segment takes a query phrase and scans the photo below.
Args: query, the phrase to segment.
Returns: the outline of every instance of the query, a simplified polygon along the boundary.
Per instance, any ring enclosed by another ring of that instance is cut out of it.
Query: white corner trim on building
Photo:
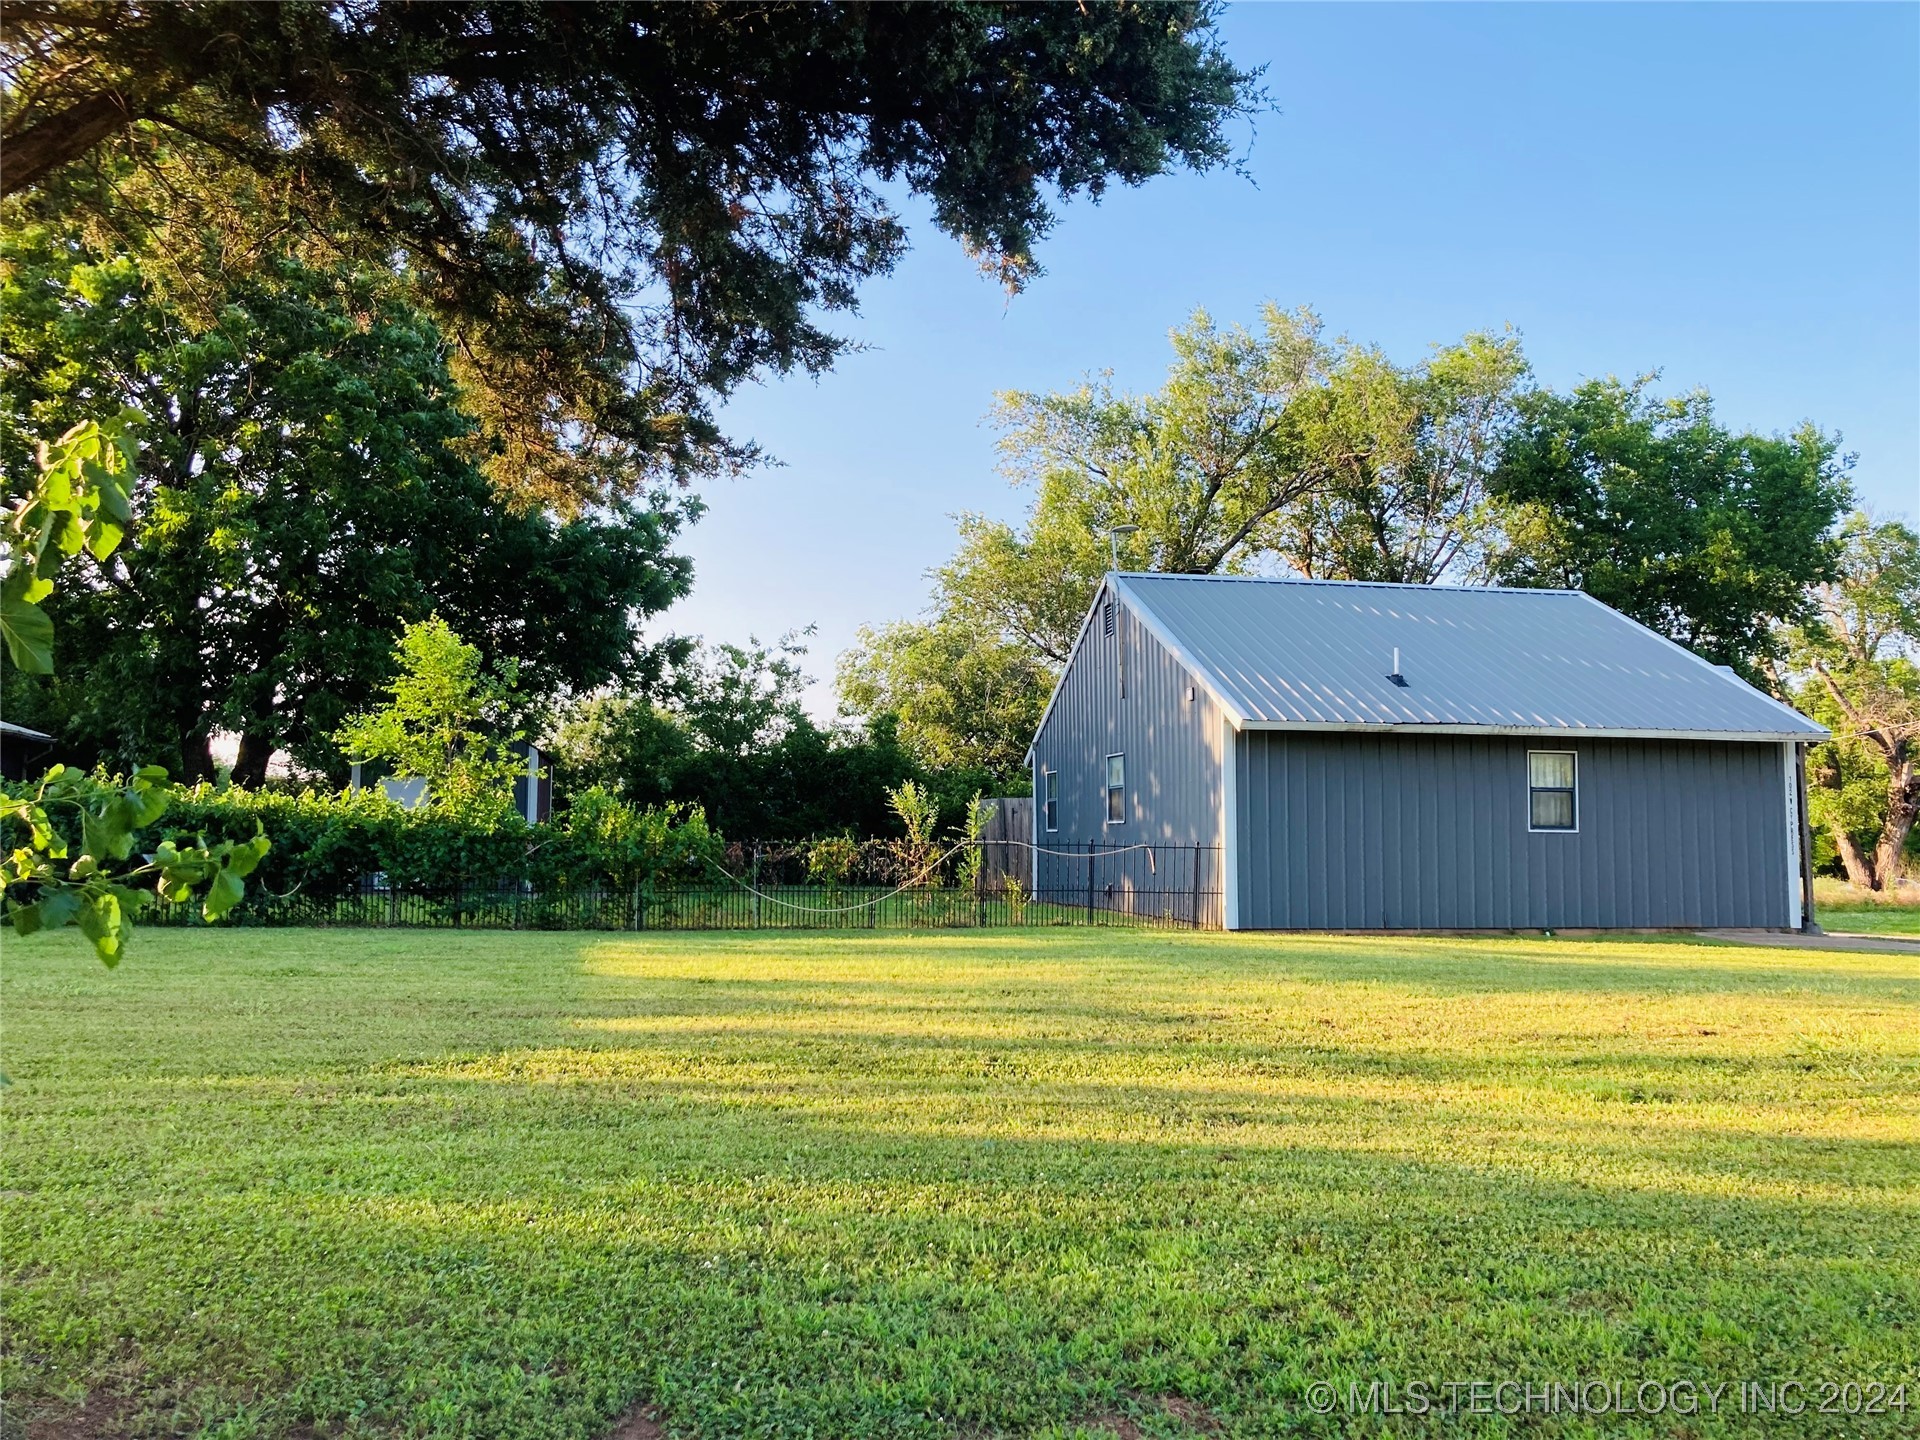
[[[1221,762],[1221,853],[1222,927],[1229,931],[1241,929],[1238,841],[1238,733],[1231,716],[1223,715],[1220,726]]]
[[[1798,742],[1784,742],[1781,746],[1783,757],[1785,812],[1787,827],[1787,929],[1799,930],[1804,922],[1802,887],[1801,824],[1799,812]]]

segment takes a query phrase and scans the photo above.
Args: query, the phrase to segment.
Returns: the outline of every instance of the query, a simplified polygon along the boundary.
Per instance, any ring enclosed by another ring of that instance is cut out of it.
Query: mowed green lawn
[[[1840,932],[1881,933],[1895,935],[1920,936],[1920,904],[1840,905],[1820,908],[1817,913],[1818,922],[1826,931]]]
[[[642,937],[221,931],[143,933],[118,972],[102,970],[71,936],[4,942],[5,1389],[12,1432],[450,1436],[926,1437],[1920,1433],[1920,959],[1686,942],[1304,938],[1072,931],[806,937],[766,933]],[[1403,1419],[1311,1410],[1314,1383],[1651,1378],[1909,1384],[1905,1415],[1718,1415]]]

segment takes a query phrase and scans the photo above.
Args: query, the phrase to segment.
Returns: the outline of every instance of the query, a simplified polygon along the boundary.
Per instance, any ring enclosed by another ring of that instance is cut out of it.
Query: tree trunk
[[[264,783],[269,759],[274,748],[272,738],[261,732],[250,729],[241,735],[235,762],[231,774],[231,782],[244,788],[257,789]]]
[[[1903,753],[1896,757],[1889,770],[1887,814],[1874,856],[1874,870],[1880,884],[1873,888],[1891,890],[1900,878],[1905,843],[1920,814],[1920,769],[1909,756]]]
[[[186,774],[182,778],[186,783],[211,782],[218,778],[210,749],[210,735],[203,732],[188,733],[181,745]]]
[[[1832,829],[1832,837],[1851,885],[1858,889],[1877,891],[1880,887],[1876,880],[1874,854],[1863,850],[1850,833],[1836,825]]]

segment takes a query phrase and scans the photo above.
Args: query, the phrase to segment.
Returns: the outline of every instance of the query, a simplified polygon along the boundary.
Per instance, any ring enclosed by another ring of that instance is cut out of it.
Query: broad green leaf
[[[119,860],[127,858],[131,851],[132,838],[127,821],[126,806],[118,800],[104,808],[104,813],[82,812],[83,850],[97,861],[106,858]]]
[[[271,842],[263,831],[258,831],[252,839],[234,846],[228,861],[229,868],[238,876],[244,877],[252,873],[271,848]]]
[[[76,920],[82,932],[92,943],[100,960],[110,968],[117,965],[122,948],[124,919],[119,899],[110,892],[85,896]]]
[[[105,560],[116,550],[124,538],[126,531],[124,526],[112,520],[97,518],[86,528],[86,546],[88,553],[98,560]]]
[[[130,821],[132,828],[139,829],[159,819],[166,811],[169,801],[169,793],[166,789],[157,787],[137,790],[129,797]]]
[[[74,515],[62,512],[55,515],[49,527],[51,542],[62,553],[68,555],[78,554],[84,544],[84,528]]]
[[[51,621],[39,607],[17,599],[0,599],[0,636],[4,638],[9,657],[20,670],[32,674],[53,674],[53,652],[54,628]]]
[[[234,908],[244,896],[244,881],[229,868],[223,866],[215,875],[203,905],[204,918],[210,921],[220,919]]]
[[[44,918],[38,902],[29,904],[9,904],[8,917],[16,933],[21,936],[34,934],[43,928]]]
[[[83,905],[83,892],[75,889],[62,887],[49,887],[43,891],[38,903],[43,923],[49,928],[61,928],[71,923]]]

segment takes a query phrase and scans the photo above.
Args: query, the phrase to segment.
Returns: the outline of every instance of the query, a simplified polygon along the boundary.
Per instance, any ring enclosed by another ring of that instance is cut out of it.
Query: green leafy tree
[[[928,764],[965,763],[986,768],[1003,788],[1020,784],[1021,756],[1115,549],[1122,568],[1200,574],[1285,570],[1311,577],[1429,582],[1444,578],[1484,578],[1506,537],[1487,489],[1527,366],[1513,335],[1473,334],[1409,367],[1396,366],[1375,349],[1325,339],[1315,314],[1268,305],[1257,328],[1221,327],[1202,311],[1171,336],[1175,359],[1160,390],[1133,396],[1100,379],[1068,392],[1005,394],[998,409],[1004,470],[1034,497],[1020,526],[964,514],[956,556],[934,572],[934,595],[925,619],[866,631],[840,668],[841,703],[852,713],[899,715],[902,734]],[[1110,548],[1115,527],[1134,527]]]
[[[836,686],[843,711],[851,716],[895,716],[902,741],[931,769],[984,772],[1000,794],[1021,794],[1031,787],[1023,759],[1046,703],[1054,673],[1028,646],[1008,639],[982,638],[959,621],[950,618],[931,622],[902,622],[860,630],[857,646],[841,657]]]
[[[568,793],[598,785],[634,806],[697,805],[725,834],[751,840],[787,840],[846,831],[875,836],[892,827],[885,791],[907,777],[928,778],[900,739],[897,722],[886,716],[864,727],[819,727],[800,701],[806,682],[800,631],[769,645],[701,647],[686,658],[659,695],[603,694],[583,699],[565,715],[553,743],[557,783]],[[941,800],[982,783],[978,774],[942,776]]]
[[[33,479],[12,499],[6,515],[4,538],[6,569],[0,580],[0,632],[13,665],[34,675],[53,674],[55,627],[45,608],[64,560],[83,551],[102,562],[117,550],[132,519],[132,471],[139,444],[134,432],[142,417],[125,409],[109,425],[83,419],[51,443],[37,441]]]
[[[150,857],[130,866],[135,832],[164,816],[174,791],[163,768],[147,767],[127,778],[91,776],[57,764],[25,795],[0,794],[0,821],[21,840],[0,863],[0,890],[6,895],[6,916],[18,936],[75,925],[91,943],[99,959],[109,967],[116,965],[133,933],[135,917],[156,898],[180,904],[204,888],[203,917],[211,922],[225,916],[244,896],[244,881],[268,851],[270,842],[263,833],[241,842],[161,842]],[[77,826],[80,836],[77,854],[63,831]]]
[[[130,778],[91,776],[56,765],[26,794],[0,792],[0,828],[9,848],[0,863],[0,898],[16,935],[76,925],[108,967],[116,965],[133,931],[134,917],[156,896],[179,904],[204,887],[203,915],[210,921],[226,915],[244,894],[244,880],[270,848],[264,833],[222,844],[163,842],[140,864],[130,866],[135,832],[160,820],[175,792],[161,767],[143,767]],[[0,594],[6,653],[12,665],[42,674],[54,670],[54,627],[42,608],[53,595],[62,558],[84,551],[103,559],[118,549],[133,519],[129,480],[138,455],[134,430],[143,417],[124,410],[110,425],[84,421],[37,450],[35,475],[20,487],[0,536]]]
[[[240,735],[236,780],[258,786],[274,749],[288,750],[307,767],[339,773],[339,756],[325,737],[387,678],[399,624],[438,612],[489,655],[516,659],[528,703],[622,679],[644,684],[669,656],[639,640],[639,623],[686,593],[691,568],[668,547],[691,506],[675,496],[614,505],[570,522],[504,504],[464,450],[474,428],[448,370],[446,344],[434,326],[370,276],[313,269],[291,258],[244,272],[227,287],[213,325],[199,329],[132,257],[97,254],[62,230],[29,226],[0,241],[0,456],[18,474],[35,437],[106,407],[133,406],[156,418],[131,499],[148,519],[138,548],[93,543],[42,613],[72,632],[70,660],[53,679],[9,684],[8,711],[122,762],[156,759],[191,778],[213,778],[209,739],[217,729]]]
[[[771,747],[806,721],[802,698],[807,680],[802,668],[810,628],[781,635],[770,647],[751,637],[745,647],[724,643],[692,656],[677,675],[678,710],[699,748],[736,760]]]
[[[1395,365],[1381,350],[1344,341],[1317,346],[1314,380],[1287,409],[1282,447],[1308,481],[1298,503],[1277,514],[1266,548],[1289,570],[1303,577],[1400,583],[1484,582],[1501,562],[1509,540],[1505,511],[1489,492],[1492,476],[1516,416],[1516,400],[1528,369],[1516,335],[1475,332],[1410,366]],[[1311,338],[1317,342],[1317,322],[1309,318]]]
[[[1851,883],[1864,890],[1885,891],[1899,879],[1920,812],[1920,534],[1903,524],[1855,513],[1842,525],[1836,577],[1816,588],[1814,616],[1785,635],[1788,669],[1782,686],[1802,708],[1834,732],[1835,740],[1812,748],[1809,758],[1809,817],[1830,836]]]
[[[388,702],[351,719],[332,736],[344,754],[357,762],[385,761],[396,777],[422,779],[432,802],[465,816],[504,815],[511,810],[513,784],[525,765],[508,747],[519,736],[509,730],[514,709],[515,668],[510,662],[491,673],[478,647],[466,643],[443,621],[437,617],[407,625],[394,655],[398,673],[390,684]]]
[[[1755,661],[1774,653],[1779,626],[1805,617],[1809,588],[1832,578],[1837,547],[1832,531],[1853,497],[1836,441],[1809,424],[1784,437],[1732,432],[1717,422],[1705,391],[1666,399],[1652,394],[1647,376],[1630,384],[1612,378],[1587,382],[1566,395],[1539,390],[1522,397],[1516,428],[1506,441],[1493,487],[1498,501],[1510,508],[1515,544],[1497,569],[1507,583],[1579,588],[1713,661],[1752,672]]]
[[[1260,99],[1216,44],[1214,6],[1202,3],[827,5],[360,3],[122,5],[113,0],[8,0],[1,185],[45,205],[80,208],[178,253],[172,228],[216,226],[229,268],[294,218],[327,247],[372,268],[398,264],[420,301],[458,340],[508,484],[553,501],[609,474],[608,455],[685,472],[745,456],[719,437],[710,399],[758,372],[824,368],[844,346],[820,315],[855,306],[859,282],[895,266],[907,242],[889,198],[908,191],[927,199],[936,223],[1012,287],[1036,272],[1033,248],[1053,222],[1050,192],[1070,196],[1228,159],[1225,125]],[[191,268],[183,288],[219,272]]]

